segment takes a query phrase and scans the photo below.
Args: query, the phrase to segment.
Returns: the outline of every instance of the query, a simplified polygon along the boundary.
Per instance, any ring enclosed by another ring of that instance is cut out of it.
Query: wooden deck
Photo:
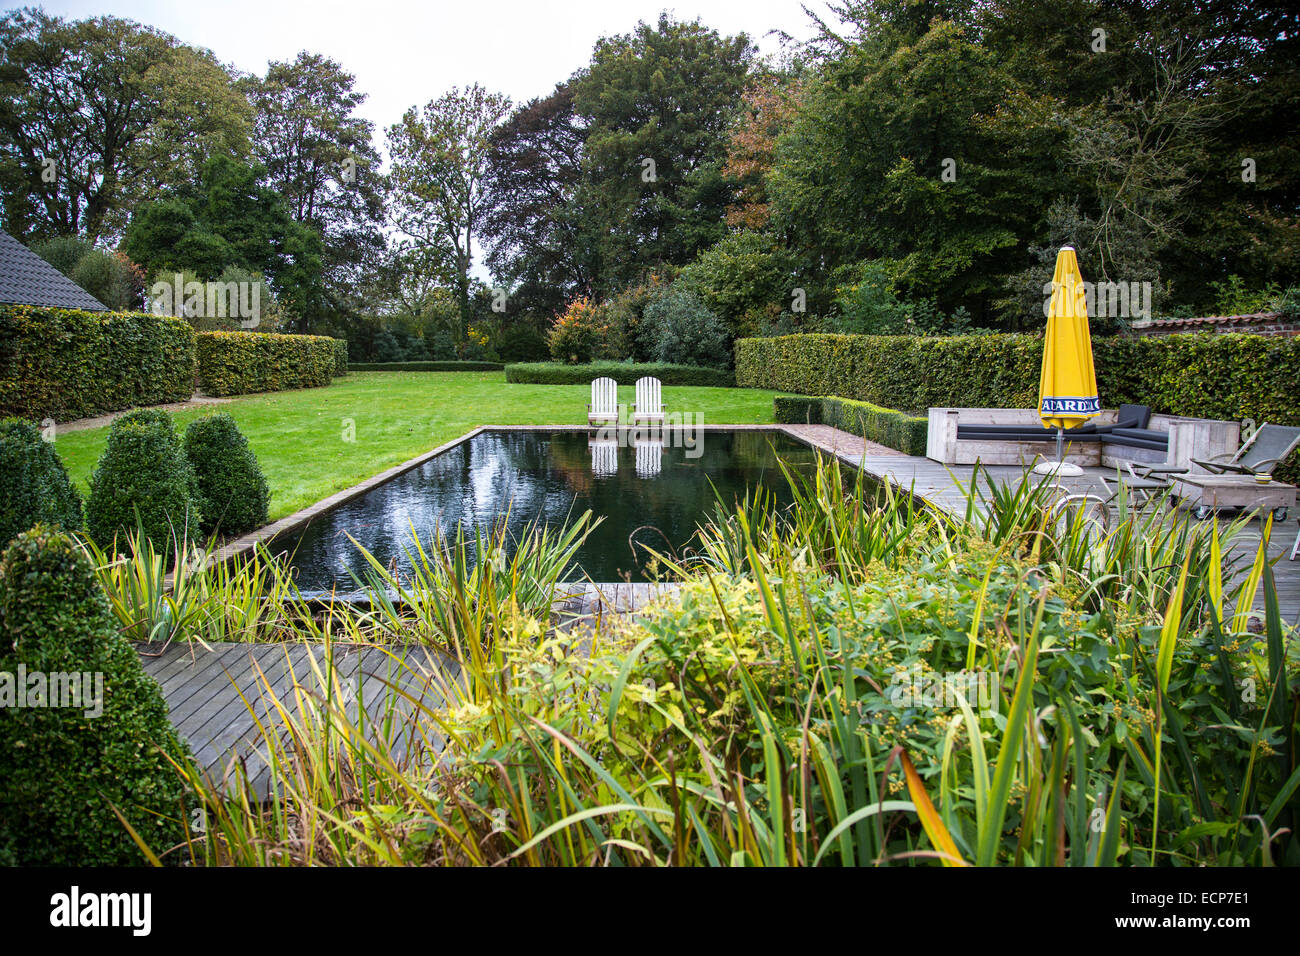
[[[190,746],[201,770],[213,781],[235,781],[234,766],[241,764],[257,795],[266,796],[268,781],[267,747],[259,724],[284,732],[282,715],[271,713],[276,699],[296,716],[324,700],[324,685],[308,657],[313,658],[320,673],[327,673],[332,660],[349,716],[356,720],[364,709],[367,721],[392,710],[409,717],[418,708],[395,691],[397,687],[431,709],[444,703],[442,687],[461,673],[456,661],[444,654],[421,646],[368,647],[353,645],[261,644],[232,643],[211,645],[210,651],[197,644],[177,643],[158,654],[143,646],[138,649],[146,671],[160,684],[172,723]],[[566,586],[555,606],[553,622],[563,633],[581,627],[600,627],[613,617],[633,612],[657,597],[675,592],[675,584],[581,583]],[[406,727],[406,740],[387,739],[387,746],[408,749],[415,743],[413,729]],[[442,746],[439,738],[416,750],[435,751]]]
[[[843,451],[844,439],[819,440],[819,436],[800,435],[804,440],[835,454],[848,463],[861,466],[871,477],[913,494],[932,506],[953,513],[964,513],[967,499],[962,487],[969,487],[974,475],[973,466],[947,466],[923,457],[906,456],[893,452],[882,454],[857,454]],[[1269,548],[1283,619],[1293,624],[1300,622],[1300,560],[1289,560],[1289,554],[1296,538],[1298,515],[1292,513],[1284,523],[1274,523]],[[1225,543],[1225,556],[1238,556],[1239,563],[1248,566],[1259,548],[1262,524],[1255,518],[1235,540]],[[1103,475],[1114,475],[1108,468],[1085,468],[1082,477],[1063,479],[1061,483],[1068,493],[1085,493],[1108,497],[1110,493],[1102,479]],[[1019,481],[1025,472],[1020,466],[984,466],[980,471],[996,484],[1007,484]],[[1263,608],[1262,590],[1254,603],[1257,608]],[[1186,520],[1195,520],[1185,511],[1179,511]]]
[[[431,649],[412,645],[384,648],[347,645],[213,643],[208,650],[197,644],[177,643],[158,654],[139,648],[145,671],[158,682],[168,705],[170,720],[190,746],[200,769],[213,781],[235,781],[235,765],[241,764],[256,793],[265,796],[268,781],[267,748],[259,722],[273,733],[285,733],[283,718],[273,710],[276,699],[297,719],[325,702],[326,688],[334,684],[349,716],[359,720],[363,709],[367,720],[391,709],[405,716],[417,711],[416,705],[397,692],[397,687],[429,708],[443,703],[442,682],[460,674],[455,661]],[[406,748],[414,739],[400,721],[387,745]],[[309,654],[326,680],[316,676]],[[332,663],[337,680],[327,680]],[[440,741],[432,741],[433,749],[440,748]]]

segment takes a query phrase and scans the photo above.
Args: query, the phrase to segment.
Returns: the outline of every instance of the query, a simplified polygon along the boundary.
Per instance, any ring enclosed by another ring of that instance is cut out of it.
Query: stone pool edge
[[[220,564],[251,550],[259,543],[266,543],[279,536],[299,529],[320,515],[420,465],[474,437],[481,432],[490,429],[486,426],[479,426],[446,443],[379,473],[267,525],[245,534],[223,545],[209,557],[209,565]]]

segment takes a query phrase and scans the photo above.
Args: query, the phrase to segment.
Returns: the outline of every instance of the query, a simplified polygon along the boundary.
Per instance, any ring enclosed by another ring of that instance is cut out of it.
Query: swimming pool
[[[553,430],[482,431],[420,465],[311,520],[308,525],[275,538],[273,550],[290,552],[300,590],[306,595],[335,590],[343,594],[357,590],[350,571],[363,578],[367,562],[348,538],[349,534],[381,561],[403,567],[413,528],[425,539],[437,526],[450,533],[458,526],[488,528],[505,517],[512,535],[537,519],[556,526],[588,509],[604,519],[579,550],[568,578],[598,581],[646,580],[647,555],[639,542],[663,553],[682,552],[719,498],[728,505],[754,488],[768,488],[781,506],[793,500],[777,456],[799,471],[812,470],[816,453],[811,447],[775,429]]]

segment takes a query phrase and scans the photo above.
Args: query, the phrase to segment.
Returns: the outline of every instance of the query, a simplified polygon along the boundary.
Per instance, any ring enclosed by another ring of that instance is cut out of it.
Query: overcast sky
[[[203,3],[183,0],[59,0],[39,4],[48,12],[75,19],[107,13],[161,28],[185,42],[212,50],[218,58],[242,71],[262,74],[270,60],[291,60],[303,49],[331,57],[357,76],[357,89],[369,96],[360,112],[377,125],[377,144],[382,146],[384,129],[398,120],[407,107],[433,99],[453,86],[477,82],[518,102],[551,92],[555,84],[589,62],[592,46],[600,36],[629,32],[641,18],[652,23],[663,8],[683,20],[696,18],[725,34],[747,32],[764,53],[776,53],[780,42],[767,32],[777,28],[803,39],[813,32],[798,0],[696,0],[675,4],[659,0],[576,0],[554,4],[539,0],[406,0],[234,0]],[[824,0],[808,0],[808,8],[827,14]]]

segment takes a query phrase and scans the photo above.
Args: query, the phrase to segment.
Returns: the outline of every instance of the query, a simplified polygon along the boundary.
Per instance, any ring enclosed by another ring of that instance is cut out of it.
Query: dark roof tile
[[[0,304],[28,305],[42,307],[108,311],[106,306],[16,239],[4,232],[0,232]]]

